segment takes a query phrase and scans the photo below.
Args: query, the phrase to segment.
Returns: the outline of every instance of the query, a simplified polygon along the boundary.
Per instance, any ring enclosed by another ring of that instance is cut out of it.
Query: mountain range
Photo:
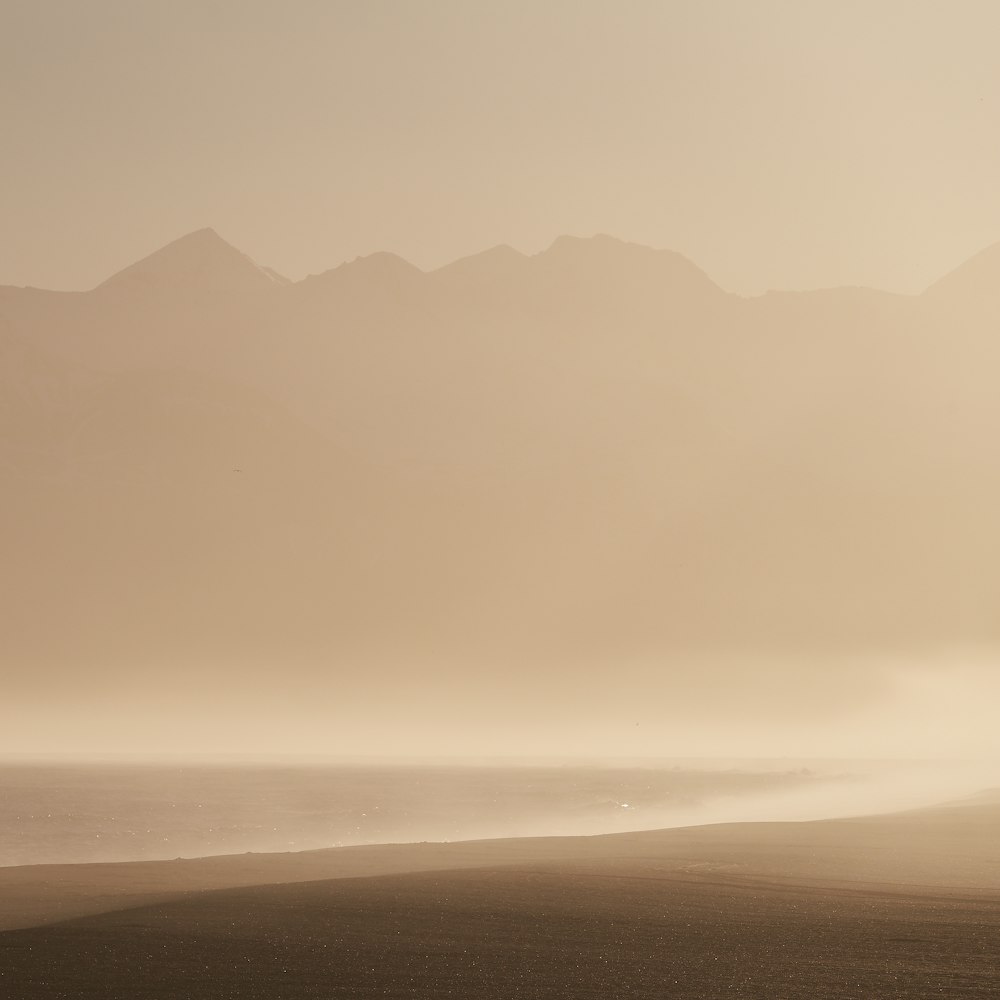
[[[995,644],[1000,638],[999,397],[1000,245],[983,252],[916,297],[852,287],[738,298],[680,255],[611,239],[562,237],[535,257],[501,246],[428,273],[389,253],[373,254],[294,283],[259,265],[207,228],[183,237],[84,293],[0,287],[0,473],[4,655],[14,689],[31,690],[57,665],[72,663],[98,688],[144,672],[186,683],[231,668],[252,685],[282,664],[329,672],[347,704],[370,691],[369,663],[403,689],[459,685],[472,673],[503,678],[513,691],[543,690],[552,664],[605,664],[658,694],[705,697],[714,680],[704,658],[780,654],[792,663],[821,662],[846,650],[909,652]],[[733,695],[766,698],[768,684],[811,684],[820,698],[838,696],[828,670],[789,670]]]

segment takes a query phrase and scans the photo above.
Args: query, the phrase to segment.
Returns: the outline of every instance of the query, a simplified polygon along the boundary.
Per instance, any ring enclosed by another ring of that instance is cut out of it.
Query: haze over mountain
[[[852,288],[741,297],[726,292],[684,256],[611,239],[562,237],[534,257],[501,246],[426,273],[393,254],[377,253],[292,284],[205,229],[187,235],[83,293],[0,287],[0,489],[2,496],[5,707],[0,712],[7,749],[110,748],[261,748],[339,752],[573,752],[733,752],[752,726],[784,720],[753,752],[790,746],[797,726],[821,728],[820,749],[854,747],[839,730],[866,714],[859,752],[928,744],[906,739],[908,697],[950,683],[974,704],[994,691],[990,662],[1000,641],[1000,554],[997,372],[1000,250],[988,249],[916,297]],[[973,711],[962,731],[944,719],[934,747],[966,751],[996,748]]]

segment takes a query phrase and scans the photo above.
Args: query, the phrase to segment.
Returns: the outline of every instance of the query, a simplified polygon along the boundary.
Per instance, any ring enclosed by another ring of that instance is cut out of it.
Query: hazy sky
[[[392,250],[428,270],[501,242],[536,253],[562,234],[606,234],[684,253],[724,288],[742,293],[856,283],[915,293],[1000,237],[1000,4],[993,0],[509,0],[488,4],[474,0],[0,0],[0,284],[86,289],[182,234],[209,226],[253,258],[296,279],[378,250]],[[925,649],[915,660],[862,650],[828,662],[780,651],[708,670],[687,654],[676,663],[622,661],[610,694],[604,666],[579,680],[574,662],[553,672],[572,681],[535,692],[535,661],[468,680],[466,664],[418,672],[399,660],[376,718],[352,708],[369,700],[367,665],[333,671],[284,663],[276,683],[271,660],[255,677],[213,661],[187,663],[166,689],[155,665],[157,718],[123,708],[147,699],[149,679],[141,670],[93,677],[74,660],[61,684],[23,663],[0,708],[0,751],[191,747],[213,750],[286,747],[313,752],[412,752],[503,752],[515,746],[529,753],[812,753],[998,753],[996,650],[977,647],[972,628],[967,649]],[[994,453],[993,388],[977,377],[996,361],[985,347],[983,364],[955,365],[956,456],[972,471],[957,511],[984,509]],[[358,424],[395,440],[394,409],[382,403],[383,361],[357,338],[360,376],[316,396],[357,403]],[[948,518],[942,517],[941,565],[982,573],[951,603],[994,599],[987,544],[973,530],[952,559]],[[565,406],[583,430],[598,427],[594,454],[615,441],[617,414],[638,415],[609,391],[607,409]],[[558,431],[564,354],[524,353],[557,388],[552,423]],[[133,348],[130,312],[96,314],[95,345],[121,319],[118,342]],[[152,589],[185,610],[183,577],[151,575]],[[917,443],[926,439],[933,394],[913,397]],[[283,342],[260,371],[307,368]],[[64,607],[86,620],[79,580],[67,572]],[[574,501],[569,528],[589,539],[588,506]],[[859,372],[896,372],[896,354],[876,364],[866,352]],[[145,340],[156,347],[169,310],[160,303]],[[924,367],[899,372],[897,406]],[[452,420],[445,405],[427,408],[427,427]],[[801,469],[771,488],[797,497]],[[498,455],[508,426],[504,402],[495,421]],[[210,615],[192,598],[193,635]],[[778,311],[758,324],[795,324],[795,315]],[[400,353],[403,397],[410,391],[407,355]],[[50,580],[40,569],[32,578],[47,600]],[[67,552],[89,540],[66,529]],[[973,326],[970,350],[991,343]],[[116,580],[106,544],[99,565]],[[297,424],[288,439],[314,446]],[[125,533],[120,565],[133,567]],[[118,415],[125,429],[148,426]],[[0,520],[20,530],[18,513]]]
[[[743,292],[857,283],[914,291],[1000,237],[1000,59],[1000,6],[992,0],[655,0],[513,0],[492,4],[462,0],[288,0],[3,0],[0,4],[0,118],[3,122],[0,282],[74,289],[89,286],[184,232],[209,225],[256,258],[296,278],[379,249],[391,249],[427,268],[502,241],[535,252],[561,233],[606,233],[683,252],[729,289]]]

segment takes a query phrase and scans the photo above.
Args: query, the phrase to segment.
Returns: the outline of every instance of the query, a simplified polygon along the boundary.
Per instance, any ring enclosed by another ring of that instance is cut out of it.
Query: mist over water
[[[255,852],[284,852],[363,844],[560,835],[587,835],[724,822],[806,820],[915,808],[969,795],[1000,782],[997,767],[988,764],[833,761],[727,761],[631,762],[521,766],[498,763],[473,765],[134,763],[11,762],[0,766],[0,865],[148,860]]]
[[[841,773],[816,774],[815,780],[797,785],[763,790],[758,794],[742,797],[721,796],[670,816],[663,814],[655,825],[662,828],[717,823],[807,821],[884,814],[954,803],[1000,787],[1000,761],[894,761],[868,762],[844,761]]]

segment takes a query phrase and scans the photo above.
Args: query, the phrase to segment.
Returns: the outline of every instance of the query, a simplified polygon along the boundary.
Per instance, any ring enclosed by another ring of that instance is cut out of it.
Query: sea
[[[78,762],[15,759],[0,762],[0,862],[2,866],[149,860],[256,852],[285,852],[361,844],[459,840],[517,836],[586,835],[680,825],[728,811],[745,812],[749,804],[786,796],[835,780],[829,771],[780,764],[752,767],[714,763],[573,764],[321,762],[147,761],[110,760]]]

